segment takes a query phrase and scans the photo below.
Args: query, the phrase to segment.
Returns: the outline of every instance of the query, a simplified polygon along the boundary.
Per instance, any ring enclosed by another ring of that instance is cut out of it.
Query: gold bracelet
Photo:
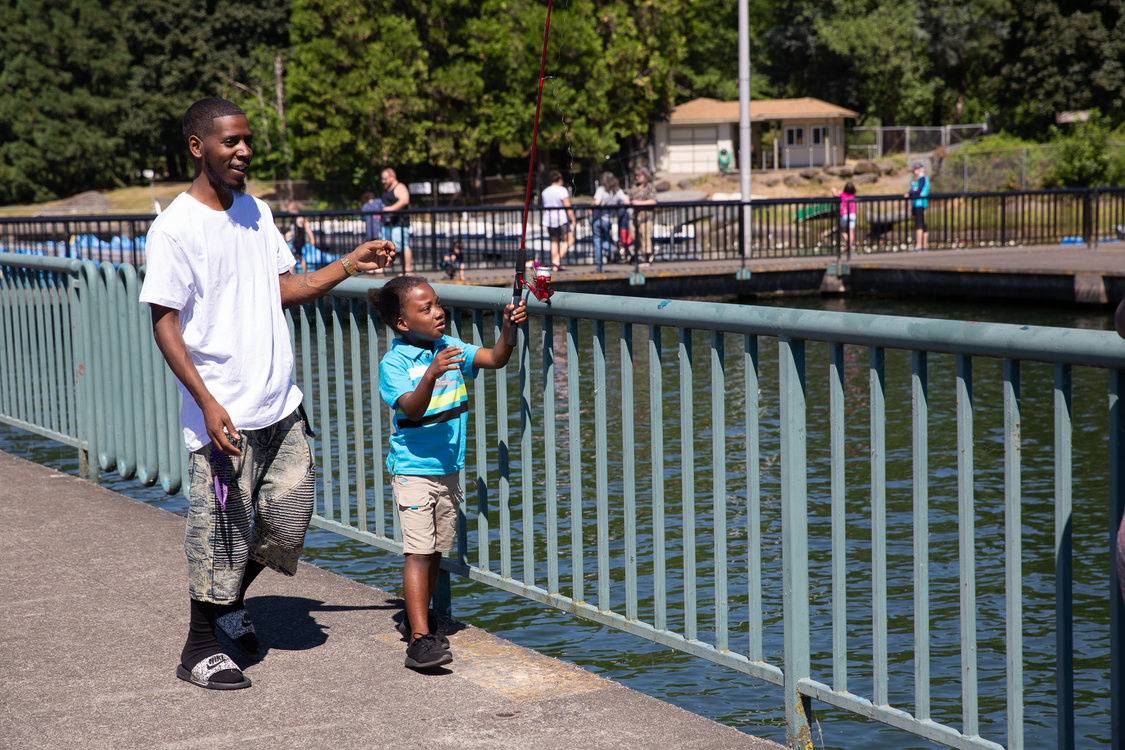
[[[361,272],[350,260],[346,255],[341,257],[341,262],[344,269],[350,277],[355,277]]]

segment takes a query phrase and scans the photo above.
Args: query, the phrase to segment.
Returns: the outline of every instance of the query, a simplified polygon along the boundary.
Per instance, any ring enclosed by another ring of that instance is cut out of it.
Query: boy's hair
[[[384,324],[394,328],[396,320],[401,317],[403,299],[413,288],[428,282],[420,276],[405,275],[396,277],[388,281],[383,287],[369,289],[367,293],[368,304],[377,311]]]
[[[554,169],[549,171],[549,180],[552,185],[562,180],[562,175],[560,171]]]
[[[242,109],[233,103],[227,100],[219,98],[205,98],[197,101],[190,106],[185,113],[182,124],[183,136],[186,143],[194,135],[202,140],[213,131],[213,119],[229,116],[246,116]]]
[[[459,239],[452,242],[452,248],[456,250],[463,251],[464,247],[463,242]]]

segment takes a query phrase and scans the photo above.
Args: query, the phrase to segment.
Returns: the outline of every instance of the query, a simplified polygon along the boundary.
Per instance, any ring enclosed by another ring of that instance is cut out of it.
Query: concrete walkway
[[[263,642],[262,654],[252,661],[232,651],[255,685],[246,691],[206,691],[177,679],[174,674],[188,619],[182,518],[81,480],[0,452],[0,669],[0,748],[333,748],[615,748],[781,748],[776,743],[758,739],[470,627],[450,635],[456,659],[440,674],[422,674],[403,668],[404,644],[392,627],[398,605],[385,593],[304,563],[294,579],[264,572],[247,601]]]

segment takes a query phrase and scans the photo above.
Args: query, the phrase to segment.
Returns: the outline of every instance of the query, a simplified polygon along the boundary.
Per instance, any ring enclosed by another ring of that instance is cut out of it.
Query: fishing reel
[[[520,273],[519,282],[521,287],[526,287],[536,299],[549,305],[553,291],[550,287],[551,281],[551,271],[549,266],[543,265],[536,262],[532,266],[532,282],[530,283],[525,279],[524,274]]]

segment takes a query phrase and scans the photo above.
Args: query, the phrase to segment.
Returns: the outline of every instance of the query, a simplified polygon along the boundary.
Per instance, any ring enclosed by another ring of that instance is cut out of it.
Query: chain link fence
[[[939,149],[930,156],[932,192],[970,192],[1024,190],[1036,190],[1050,185],[1060,158],[1059,147],[1050,144],[981,151],[961,152]],[[1110,160],[1125,160],[1125,143],[1109,145]]]

